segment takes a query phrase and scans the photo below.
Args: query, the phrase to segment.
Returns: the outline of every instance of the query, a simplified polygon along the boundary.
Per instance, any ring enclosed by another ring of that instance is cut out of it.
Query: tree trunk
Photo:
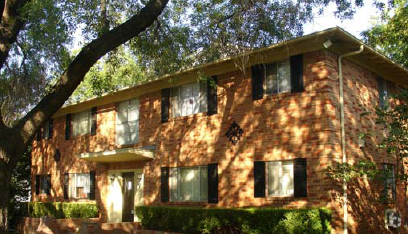
[[[0,234],[7,233],[8,233],[9,222],[8,221],[8,206],[10,199],[10,188],[11,172],[12,171],[7,168],[7,164],[0,162]],[[0,158],[6,155],[2,155],[1,150],[0,153]]]

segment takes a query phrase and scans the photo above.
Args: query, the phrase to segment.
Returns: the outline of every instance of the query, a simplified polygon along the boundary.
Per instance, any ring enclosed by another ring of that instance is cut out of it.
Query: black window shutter
[[[35,192],[37,195],[40,194],[40,175],[36,175],[35,182]]]
[[[252,87],[252,92],[253,100],[258,100],[263,98],[264,90],[264,78],[265,68],[264,64],[259,64],[251,67]]]
[[[40,127],[37,132],[36,139],[37,141],[41,141],[42,133],[42,127]]]
[[[161,122],[163,123],[168,122],[169,117],[170,101],[170,89],[168,88],[166,89],[162,89],[161,94]]]
[[[207,81],[207,97],[208,109],[207,114],[210,115],[217,114],[217,87],[218,81],[217,76],[213,76],[212,79]]]
[[[66,173],[64,175],[64,191],[63,189],[64,195],[64,199],[68,199],[69,187],[69,175],[70,174]]]
[[[162,167],[161,170],[161,202],[168,202],[169,200],[169,167]]]
[[[51,195],[51,175],[46,175],[46,182],[47,184],[46,189],[46,193],[47,195]]]
[[[95,183],[95,171],[90,171],[90,190],[89,199],[91,200],[95,200],[95,186],[96,188]]]
[[[53,119],[50,119],[49,122],[49,129],[48,136],[49,134],[49,139],[52,139],[53,137]]]
[[[254,197],[265,197],[265,162],[263,161],[255,161],[254,164]]]
[[[97,107],[93,107],[91,110],[91,135],[96,135],[97,123]]]
[[[209,164],[207,169],[208,177],[208,203],[218,203],[218,164]]]
[[[291,79],[291,91],[292,93],[299,92],[303,92],[304,90],[303,77],[303,54],[298,54],[300,55],[291,56],[290,59]]]
[[[71,129],[71,114],[67,114],[66,116],[65,131],[65,140],[69,140],[70,139]]]
[[[294,197],[307,197],[307,166],[306,159],[304,158],[298,158],[294,160]]]

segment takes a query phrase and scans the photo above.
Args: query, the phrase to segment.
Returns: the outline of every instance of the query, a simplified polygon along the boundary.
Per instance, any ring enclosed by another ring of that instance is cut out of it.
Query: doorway
[[[109,182],[110,180],[109,187],[108,198],[107,202],[108,206],[108,223],[129,222],[137,222],[138,219],[135,213],[135,206],[139,206],[143,205],[143,175],[142,170],[132,170],[110,171],[108,172]]]

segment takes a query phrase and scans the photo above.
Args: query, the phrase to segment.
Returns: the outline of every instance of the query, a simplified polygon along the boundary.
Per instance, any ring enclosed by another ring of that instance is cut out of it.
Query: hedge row
[[[257,234],[270,234],[274,233],[285,234],[324,234],[332,232],[330,224],[331,218],[331,212],[327,209],[285,209],[263,208],[233,209],[217,209],[219,208],[210,209],[183,207],[162,207],[144,206],[142,207],[136,207],[136,214],[141,220],[143,228],[153,230],[193,233],[234,233]]]
[[[59,202],[29,202],[21,204],[21,214],[24,216],[33,217],[37,218],[46,216],[51,217],[59,219],[66,218],[89,218],[98,217],[98,208],[96,204],[79,203],[75,203],[69,202],[71,203]]]

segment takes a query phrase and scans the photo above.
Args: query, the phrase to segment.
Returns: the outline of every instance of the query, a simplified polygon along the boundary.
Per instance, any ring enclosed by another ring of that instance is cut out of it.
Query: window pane
[[[265,65],[266,77],[266,93],[270,94],[279,92],[278,91],[278,87],[277,70],[277,64],[275,63],[271,63],[273,64],[267,64]]]
[[[43,131],[45,131],[45,135],[44,133],[45,136],[45,139],[49,139],[49,131],[50,123],[51,122],[47,121],[44,127]]]
[[[139,119],[139,103],[138,99],[134,99],[130,101],[130,103],[128,115],[128,121],[134,121]]]
[[[70,174],[69,177],[69,197],[71,198],[75,198],[84,199],[89,197],[90,189],[90,176],[91,175],[82,173],[80,174]]]
[[[87,134],[90,132],[90,123],[89,125],[90,117],[90,112],[89,110],[73,114],[72,123],[72,127],[73,127],[72,131],[72,135],[74,136],[78,136],[82,135]]]
[[[117,116],[118,116],[116,124],[119,124],[126,123],[128,118],[127,107],[128,106],[127,103],[122,103],[124,102],[120,103],[118,107]],[[124,105],[125,104],[127,105]]]
[[[292,195],[294,191],[293,178],[293,161],[283,161],[282,164],[282,195]]]
[[[170,200],[175,201],[176,201],[179,199],[178,192],[178,168],[171,168],[170,171],[170,179],[169,183],[170,189]]]
[[[200,109],[200,83],[198,82],[192,84],[192,98],[191,96],[192,104],[192,112],[191,114],[199,113]]]
[[[279,62],[278,65],[278,75],[279,85],[278,83],[279,88],[279,92],[289,92],[290,90],[290,64],[289,60],[284,60],[286,61]]]
[[[173,117],[177,117],[180,116],[180,104],[179,106],[180,99],[180,87],[176,87],[171,89],[171,101],[172,115]]]
[[[139,126],[139,121],[138,123],[139,115],[139,103],[138,99],[132,99],[132,100],[121,102],[118,106],[116,132],[116,143],[119,145],[134,143],[138,140]]]
[[[203,82],[198,83],[200,84],[199,102],[200,104],[199,112],[207,112],[208,105],[207,102],[207,83]]]
[[[194,172],[194,170],[193,169],[189,169],[183,168],[179,171],[181,172],[180,179],[180,193],[181,199],[186,201],[191,200],[192,200],[193,192],[192,193],[193,188]]]
[[[40,178],[40,191],[41,189],[40,193],[46,193],[47,191],[47,176],[45,175],[41,175]]]
[[[280,162],[269,162],[268,165],[268,194],[271,195],[279,195],[280,193],[280,169],[281,171],[280,164],[281,166]]]
[[[205,167],[201,167],[200,170],[201,177],[200,178],[200,188],[201,186],[200,193],[201,191],[200,200],[203,201],[207,201],[208,199],[208,179],[207,168]]]
[[[194,170],[193,168],[193,173],[194,173],[192,181],[192,200],[197,201],[201,200],[200,199],[200,173],[199,168],[195,168]]]
[[[122,132],[123,133],[117,132],[116,136],[117,138],[117,145],[121,145],[125,144],[126,140],[126,134]]]
[[[186,116],[192,114],[193,112],[193,107],[194,101],[192,96],[193,94],[193,84],[188,84],[180,87],[180,94],[181,114],[182,116]]]

